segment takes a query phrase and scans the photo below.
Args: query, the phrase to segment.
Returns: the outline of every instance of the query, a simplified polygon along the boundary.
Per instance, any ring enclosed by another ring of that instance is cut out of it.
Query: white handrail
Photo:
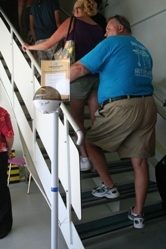
[[[0,12],[3,17],[4,17],[5,21],[9,26],[11,31],[12,32],[16,35],[17,39],[20,43],[21,44],[25,43],[24,42],[22,38],[21,39],[20,35],[15,28],[11,23],[7,16],[5,14],[1,7],[0,8]],[[41,70],[39,65],[30,51],[27,50],[26,52],[28,56],[31,60],[31,61],[34,65],[38,72],[41,74]]]
[[[77,139],[76,144],[79,145],[82,143],[83,138],[83,134],[82,132],[72,117],[65,105],[62,103],[60,107],[63,113],[77,135]],[[10,26],[11,32],[12,33],[14,32],[19,42],[22,44],[24,43],[23,39],[21,38],[19,34],[14,27],[10,22],[9,20],[1,8],[0,7],[0,11],[8,25]],[[25,53],[27,53],[28,56],[31,60],[31,62],[35,67],[40,75],[41,75],[41,69],[39,65],[30,51],[27,50]]]
[[[77,136],[77,140],[76,143],[77,145],[81,145],[81,144],[83,140],[83,133],[79,127],[76,123],[74,119],[72,117],[68,110],[64,104],[63,102],[60,107],[65,117],[68,121],[72,127],[75,132]]]

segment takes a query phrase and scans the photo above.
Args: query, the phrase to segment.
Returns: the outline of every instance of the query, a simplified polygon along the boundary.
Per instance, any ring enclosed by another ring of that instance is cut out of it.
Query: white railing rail
[[[52,146],[54,138],[52,136],[54,128],[54,119],[52,114],[42,114],[36,111],[33,104],[33,98],[36,91],[40,86],[36,76],[41,74],[40,68],[36,62],[33,56],[30,52],[23,53],[21,49],[22,40],[19,35],[6,17],[0,8],[0,37],[0,54],[1,52],[0,71],[1,87],[3,88],[10,103],[20,132],[23,145],[23,152],[27,161],[27,165],[46,200],[51,208],[51,175],[50,160],[53,150]],[[80,180],[79,157],[78,150],[75,144],[69,134],[69,124],[73,129],[77,138],[77,144],[80,145],[82,138],[82,133],[71,116],[65,105],[62,103],[60,107],[63,115],[63,123],[59,117],[58,160],[59,179],[64,189],[64,199],[59,193],[59,226],[63,234],[68,247],[69,248],[77,248],[82,249],[84,248],[71,219],[71,208],[73,208],[78,218],[81,219],[81,201]],[[4,99],[4,94],[0,97]],[[44,155],[45,153],[47,157],[47,160]]]

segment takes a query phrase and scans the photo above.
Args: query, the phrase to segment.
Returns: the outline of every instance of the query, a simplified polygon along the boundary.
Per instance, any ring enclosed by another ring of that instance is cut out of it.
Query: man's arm
[[[36,36],[35,30],[34,26],[35,28],[34,19],[33,15],[30,14],[29,17],[29,21],[30,31],[32,38],[35,43],[36,40]]]
[[[70,71],[70,80],[71,82],[75,80],[80,77],[84,76],[90,73],[90,71],[83,65],[78,61],[77,62],[72,65],[71,64]]]
[[[9,113],[6,110],[6,113],[4,117],[3,125],[1,131],[5,138],[8,151],[9,153],[13,145],[14,139],[14,132],[12,124]]]
[[[56,24],[58,29],[58,27],[59,27],[61,23],[61,18],[59,9],[58,11],[57,9],[54,13]]]
[[[19,29],[22,30],[22,22],[21,22],[23,11],[25,7],[25,1],[23,0],[19,0],[17,1],[18,3],[18,19]]]

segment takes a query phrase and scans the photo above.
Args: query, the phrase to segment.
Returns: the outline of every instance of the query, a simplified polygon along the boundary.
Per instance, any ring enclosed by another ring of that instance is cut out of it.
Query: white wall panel
[[[166,33],[165,29],[162,28],[165,27],[166,13],[166,12],[164,12],[152,18],[133,27],[133,32],[136,37],[140,40],[148,47],[151,52],[153,59],[154,65],[153,72],[154,80],[155,82],[160,81],[164,78],[166,77],[165,63],[166,57],[166,51],[165,47],[166,41]]]
[[[121,14],[124,15],[130,20],[131,24],[133,24],[142,20],[157,13],[166,9],[166,1],[164,0],[145,0],[147,1],[139,0],[110,0],[108,1],[109,5],[105,10],[105,14],[108,18],[111,15],[117,14]]]
[[[145,44],[151,52],[153,57],[154,63],[154,69],[153,73],[154,77],[154,81],[159,81],[166,77],[165,63],[166,53],[165,47],[166,35],[165,25],[166,15],[166,0],[145,0],[147,1],[139,0],[140,1],[134,0],[108,0],[109,6],[105,10],[105,15],[108,17],[115,14],[120,14],[126,16],[132,25],[133,35]]]

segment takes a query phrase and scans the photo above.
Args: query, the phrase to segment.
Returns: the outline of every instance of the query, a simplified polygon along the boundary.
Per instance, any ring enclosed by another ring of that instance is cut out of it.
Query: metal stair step
[[[105,234],[117,231],[124,228],[132,226],[132,221],[129,220],[127,216],[128,212],[124,211],[126,212],[122,212],[115,215],[111,215],[111,216],[100,219],[96,219],[95,221],[92,221],[76,225],[76,228],[82,240],[84,240],[95,237]],[[146,221],[150,221],[160,217],[166,217],[166,210],[163,209],[161,204],[160,202],[155,204],[146,206],[144,210],[145,215],[145,219]]]
[[[107,204],[105,203],[115,202],[115,201],[124,199],[131,198],[135,196],[134,183],[128,183],[130,184],[126,184],[118,186],[118,189],[120,193],[120,197],[115,199],[101,198],[94,197],[91,193],[91,191],[84,192],[81,194],[82,204],[82,208],[86,208],[91,207],[96,205]],[[157,188],[156,183],[152,182],[149,182],[148,191],[148,193],[151,193],[157,191]]]
[[[131,162],[127,160],[118,160],[120,161],[108,162],[109,171],[111,175],[114,174],[122,173],[127,172],[132,170]],[[85,172],[81,172],[81,179],[91,178],[94,177],[98,177],[98,173],[95,171],[89,171]]]

